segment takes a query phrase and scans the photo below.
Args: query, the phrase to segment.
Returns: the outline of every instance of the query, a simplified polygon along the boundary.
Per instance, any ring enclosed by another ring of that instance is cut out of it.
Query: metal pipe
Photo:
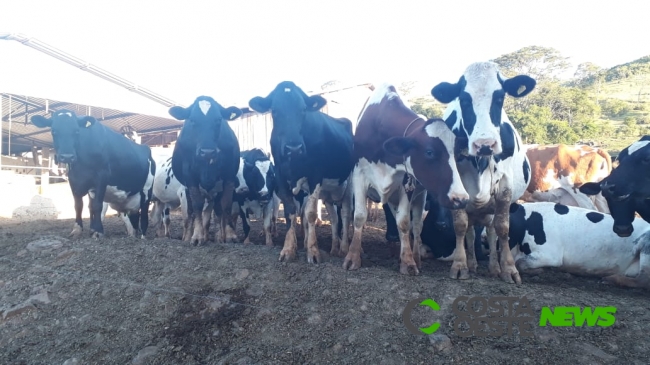
[[[2,149],[3,137],[3,106],[2,102],[4,95],[0,94],[0,171],[2,171],[2,155],[3,147]]]
[[[9,110],[8,119],[9,123],[8,134],[8,151],[7,155],[10,156],[11,154],[11,139],[12,119],[12,97],[13,96],[9,95]]]

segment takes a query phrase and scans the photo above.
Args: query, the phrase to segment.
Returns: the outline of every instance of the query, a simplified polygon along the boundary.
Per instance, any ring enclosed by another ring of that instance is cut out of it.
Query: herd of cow
[[[50,119],[37,114],[30,119],[37,127],[51,127],[57,164],[67,164],[69,181],[75,202],[76,218],[72,234],[77,237],[82,233],[83,196],[89,194],[90,234],[97,239],[103,235],[103,220],[108,204],[120,214],[131,236],[147,234],[149,205],[153,201],[152,226],[162,223],[165,236],[170,236],[170,210],[180,207],[183,215],[183,241],[201,244],[207,240],[213,212],[219,225],[216,242],[238,242],[235,227],[239,216],[243,221],[245,243],[249,243],[249,212],[263,218],[266,244],[271,246],[281,202],[288,228],[279,260],[295,259],[297,218],[301,218],[308,263],[321,262],[315,231],[318,199],[324,202],[332,224],[331,254],[344,256],[344,268],[351,270],[361,267],[362,234],[368,215],[367,200],[382,204],[387,217],[387,239],[400,241],[400,273],[418,275],[423,257],[452,261],[450,277],[464,280],[477,271],[477,260],[489,258],[489,273],[507,282],[521,283],[520,273],[553,266],[579,274],[597,275],[623,286],[646,287],[650,286],[650,137],[645,137],[623,150],[618,157],[619,167],[612,169],[611,157],[604,151],[586,146],[525,146],[502,106],[507,95],[522,98],[535,89],[536,81],[525,74],[506,79],[492,62],[472,63],[455,83],[442,82],[431,89],[432,97],[448,106],[442,118],[428,119],[410,110],[390,83],[375,87],[359,115],[354,133],[350,119],[333,117],[319,111],[327,102],[321,95],[308,95],[291,81],[280,82],[267,96],[257,96],[249,100],[251,110],[272,115],[271,154],[258,149],[242,151],[229,122],[243,115],[239,107],[224,107],[209,96],[200,96],[188,107],[173,106],[168,114],[184,122],[170,158],[155,162],[149,149],[102,125],[92,116],[78,116],[70,110],[53,111]],[[483,242],[487,242],[489,254],[483,252]]]

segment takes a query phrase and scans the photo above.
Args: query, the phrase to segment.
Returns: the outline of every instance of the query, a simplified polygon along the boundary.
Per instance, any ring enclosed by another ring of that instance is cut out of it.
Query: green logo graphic
[[[434,333],[440,328],[440,323],[436,322],[427,327],[421,328],[416,327],[410,320],[411,313],[416,306],[425,306],[435,311],[439,311],[440,307],[433,299],[429,298],[420,297],[412,300],[407,304],[403,312],[403,321],[406,328],[412,333],[418,335],[424,334],[429,335]]]

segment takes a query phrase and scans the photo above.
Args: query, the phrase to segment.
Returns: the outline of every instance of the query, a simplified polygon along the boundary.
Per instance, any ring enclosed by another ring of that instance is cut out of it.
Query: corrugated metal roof
[[[31,123],[30,118],[34,115],[46,115],[54,111],[62,109],[69,109],[80,115],[91,115],[103,124],[119,133],[125,128],[130,128],[140,134],[173,130],[179,130],[182,126],[182,122],[172,119],[95,106],[79,104],[71,102],[7,93],[0,93],[0,97],[2,104],[2,122],[3,154],[7,154],[9,145],[8,136],[11,135],[11,152],[15,153],[30,150],[31,146],[44,147],[52,147],[52,138],[49,128],[39,128]]]

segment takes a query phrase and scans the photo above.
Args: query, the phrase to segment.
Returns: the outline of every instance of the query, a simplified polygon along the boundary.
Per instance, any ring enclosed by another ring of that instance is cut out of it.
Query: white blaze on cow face
[[[449,165],[452,171],[452,183],[447,194],[448,197],[452,202],[456,200],[465,201],[469,199],[469,196],[461,180],[454,157],[454,152],[455,136],[444,123],[440,122],[441,123],[432,123],[426,126],[425,130],[428,136],[434,138],[439,138],[442,142],[447,150],[449,157]],[[410,163],[410,157],[408,162]]]
[[[463,126],[469,138],[469,155],[476,155],[482,146],[490,147],[494,155],[502,152],[502,145],[499,128],[493,124],[490,112],[493,101],[494,92],[498,90],[502,90],[502,86],[497,76],[498,70],[495,64],[489,63],[479,63],[468,66],[464,74],[466,84],[464,90],[471,98],[471,107],[475,115],[475,120],[473,128],[470,133],[468,126],[469,120],[463,122]],[[460,101],[461,107],[465,107],[462,95]]]
[[[631,155],[646,146],[650,143],[650,141],[637,141],[628,147],[628,154]]]
[[[257,168],[260,172],[263,178],[264,182],[262,189],[258,193],[263,196],[267,194],[268,194],[267,177],[268,172],[270,168],[270,161],[268,160],[266,161],[256,161],[255,164]]]
[[[239,169],[237,175],[237,176],[239,182],[239,186],[235,189],[235,193],[240,194],[248,191],[248,187],[244,178],[243,173],[245,163],[243,158],[240,157]]]
[[[200,109],[203,113],[205,115],[207,115],[208,112],[211,107],[211,103],[209,101],[205,100],[201,100],[197,102]]]

